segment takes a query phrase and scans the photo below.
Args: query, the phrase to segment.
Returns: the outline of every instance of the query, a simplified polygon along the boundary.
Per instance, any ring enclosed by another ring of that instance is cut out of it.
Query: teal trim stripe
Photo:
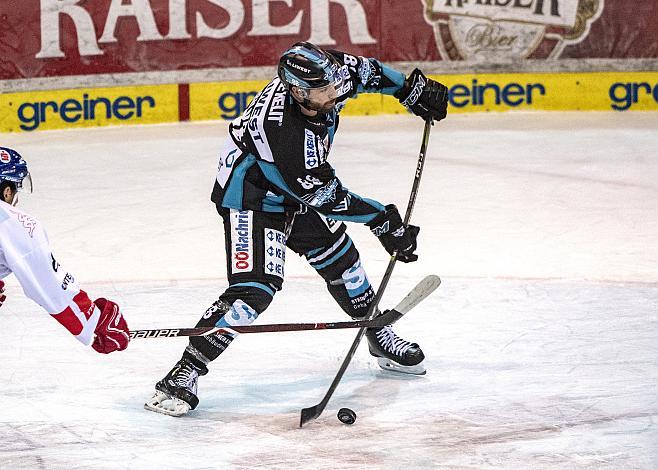
[[[318,270],[328,266],[333,263],[343,255],[347,252],[347,251],[352,245],[352,240],[350,239],[348,243],[336,254],[328,260],[318,265],[312,265],[314,269]]]
[[[286,183],[281,174],[274,164],[258,160],[257,162],[260,168],[267,179],[295,199],[300,202],[306,205],[300,198],[295,195]],[[352,197],[356,197],[366,202],[374,207],[377,211],[371,214],[344,216],[333,213],[327,215],[335,220],[345,221],[365,224],[374,219],[377,214],[385,209],[384,206],[376,201],[362,198],[352,193]]]
[[[324,248],[325,247],[320,247],[322,248],[314,249],[306,253],[306,255],[307,257],[311,257],[316,254],[323,250]]]
[[[273,163],[265,162],[260,160],[257,162],[264,175],[268,180],[287,193],[292,197],[298,201],[303,202],[299,197],[297,197],[287,184],[279,171]]]
[[[388,78],[396,84],[396,86],[390,87],[385,88],[381,90],[381,94],[392,95],[402,87],[404,83],[406,78],[403,73],[392,68],[387,65],[380,63],[382,68],[382,73]]]
[[[284,196],[271,196],[267,195],[262,201],[262,210],[266,212],[284,212],[283,202],[284,200]]]
[[[374,219],[377,213],[365,215],[349,216],[343,216],[332,213],[329,217],[332,219],[340,221],[358,223],[365,224],[369,222]]]
[[[364,198],[359,196],[357,196],[353,193],[351,193],[353,197],[355,196],[367,203],[376,208],[378,212],[382,212],[385,211],[385,206],[377,201],[368,198]]]
[[[345,216],[332,213],[330,218],[337,220],[358,223],[366,224],[372,220],[381,212],[385,211],[385,206],[378,202],[378,201],[362,197],[350,192],[352,198],[356,198],[372,206],[377,211],[370,214]]]
[[[392,81],[395,85],[378,90],[376,89],[366,88],[361,84],[359,83],[356,90],[358,94],[365,93],[378,93],[386,95],[392,95],[402,87],[406,78],[404,74],[380,62],[379,63],[382,68],[382,74]]]
[[[275,291],[268,286],[264,284],[255,282],[241,282],[243,283],[238,283],[230,285],[229,287],[253,287],[258,288],[264,291],[273,297],[275,293]]]
[[[369,289],[371,285],[370,284],[366,278],[363,283],[360,287],[358,287],[355,289],[351,289],[347,288],[348,292],[348,295],[352,298],[357,297],[362,294],[367,290]],[[346,280],[349,282],[352,281],[356,281],[359,279],[358,276],[355,278],[350,279]]]
[[[241,208],[242,206],[244,180],[246,173],[256,160],[256,156],[249,154],[233,171],[230,184],[228,185],[222,204],[225,207]]]

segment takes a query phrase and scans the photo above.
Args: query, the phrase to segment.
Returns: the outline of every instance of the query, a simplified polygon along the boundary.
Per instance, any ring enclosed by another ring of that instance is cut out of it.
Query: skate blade
[[[190,405],[186,402],[177,398],[168,395],[160,391],[156,391],[152,398],[147,401],[144,405],[144,409],[174,417],[179,417],[188,413],[191,409]]]
[[[412,375],[426,375],[426,370],[422,362],[416,365],[410,366],[405,366],[397,363],[386,358],[378,357],[377,360],[380,367],[384,370],[400,373]]]

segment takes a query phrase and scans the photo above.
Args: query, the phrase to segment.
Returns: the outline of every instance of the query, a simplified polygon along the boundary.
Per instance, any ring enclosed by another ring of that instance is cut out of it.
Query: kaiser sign
[[[309,22],[311,34],[307,40],[324,45],[335,45],[336,41],[330,33],[330,3],[341,7],[346,14],[346,28],[352,44],[373,44],[377,42],[369,32],[366,14],[360,0],[311,0],[309,8],[305,11],[293,5],[293,0],[251,0],[244,3],[240,0],[206,0],[201,12],[187,6],[187,0],[167,0],[167,22],[158,22],[154,11],[149,0],[111,0],[106,11],[102,12],[104,23],[99,38],[95,26],[99,14],[95,18],[82,0],[40,0],[40,13],[41,47],[35,57],[40,59],[66,57],[61,45],[61,26],[63,17],[73,22],[77,37],[78,52],[82,56],[103,55],[102,45],[118,42],[116,32],[119,19],[128,18],[135,22],[138,30],[136,41],[158,41],[189,40],[197,38],[225,39],[233,36],[247,24],[252,24],[245,36],[301,35],[303,19]],[[272,25],[270,6],[275,3],[282,9],[282,2],[294,16],[284,24]],[[194,12],[194,37],[188,26],[187,16]],[[207,21],[207,15],[219,17],[219,20]],[[97,11],[100,2],[93,6]]]
[[[443,57],[447,60],[509,60],[531,58],[558,58],[565,45],[579,42],[588,34],[590,24],[599,17],[604,7],[604,0],[422,0],[424,4],[426,21],[433,25],[437,45]]]

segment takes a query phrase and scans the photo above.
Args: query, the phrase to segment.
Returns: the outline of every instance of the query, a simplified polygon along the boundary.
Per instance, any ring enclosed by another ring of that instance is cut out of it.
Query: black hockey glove
[[[403,87],[393,95],[410,111],[425,120],[434,120],[439,121],[445,118],[447,113],[448,96],[448,88],[444,85],[436,81],[427,78],[417,67],[406,79]]]
[[[378,238],[387,252],[391,255],[397,250],[397,260],[407,263],[416,261],[418,257],[414,252],[417,246],[417,236],[420,229],[417,226],[409,225],[405,227],[396,206],[391,204],[386,206],[386,210],[375,217],[372,221],[367,224],[371,230]]]

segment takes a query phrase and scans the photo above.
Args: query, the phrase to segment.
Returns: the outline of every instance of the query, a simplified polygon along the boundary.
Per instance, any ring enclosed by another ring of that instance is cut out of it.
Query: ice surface
[[[453,116],[433,128],[423,181],[412,220],[421,226],[419,263],[397,266],[383,304],[393,305],[424,275],[436,272],[444,280],[439,290],[397,324],[398,334],[420,343],[426,354],[427,376],[407,377],[381,372],[363,344],[323,416],[299,430],[299,410],[321,400],[355,334],[349,331],[298,332],[246,335],[238,339],[200,380],[200,408],[185,418],[172,418],[142,410],[153,386],[181,355],[186,339],[134,340],[126,352],[103,357],[83,347],[23,295],[13,276],[6,278],[8,299],[0,311],[0,468],[93,469],[335,468],[566,469],[658,469],[658,212],[658,113],[524,113]],[[69,268],[93,297],[108,296],[121,304],[131,328],[190,327],[226,286],[221,222],[209,200],[218,150],[227,130],[224,123],[204,123],[3,135],[1,144],[15,147],[28,159],[35,183],[35,193],[21,198],[20,205],[46,224],[57,260]],[[345,118],[335,142],[331,160],[344,184],[358,194],[406,207],[423,125],[412,117]],[[298,256],[288,256],[284,287],[259,323],[346,320],[330,298],[320,278]],[[361,225],[349,228],[373,283],[378,284],[388,258],[376,239]],[[351,407],[359,416],[353,426],[342,425],[335,416],[340,407]]]

